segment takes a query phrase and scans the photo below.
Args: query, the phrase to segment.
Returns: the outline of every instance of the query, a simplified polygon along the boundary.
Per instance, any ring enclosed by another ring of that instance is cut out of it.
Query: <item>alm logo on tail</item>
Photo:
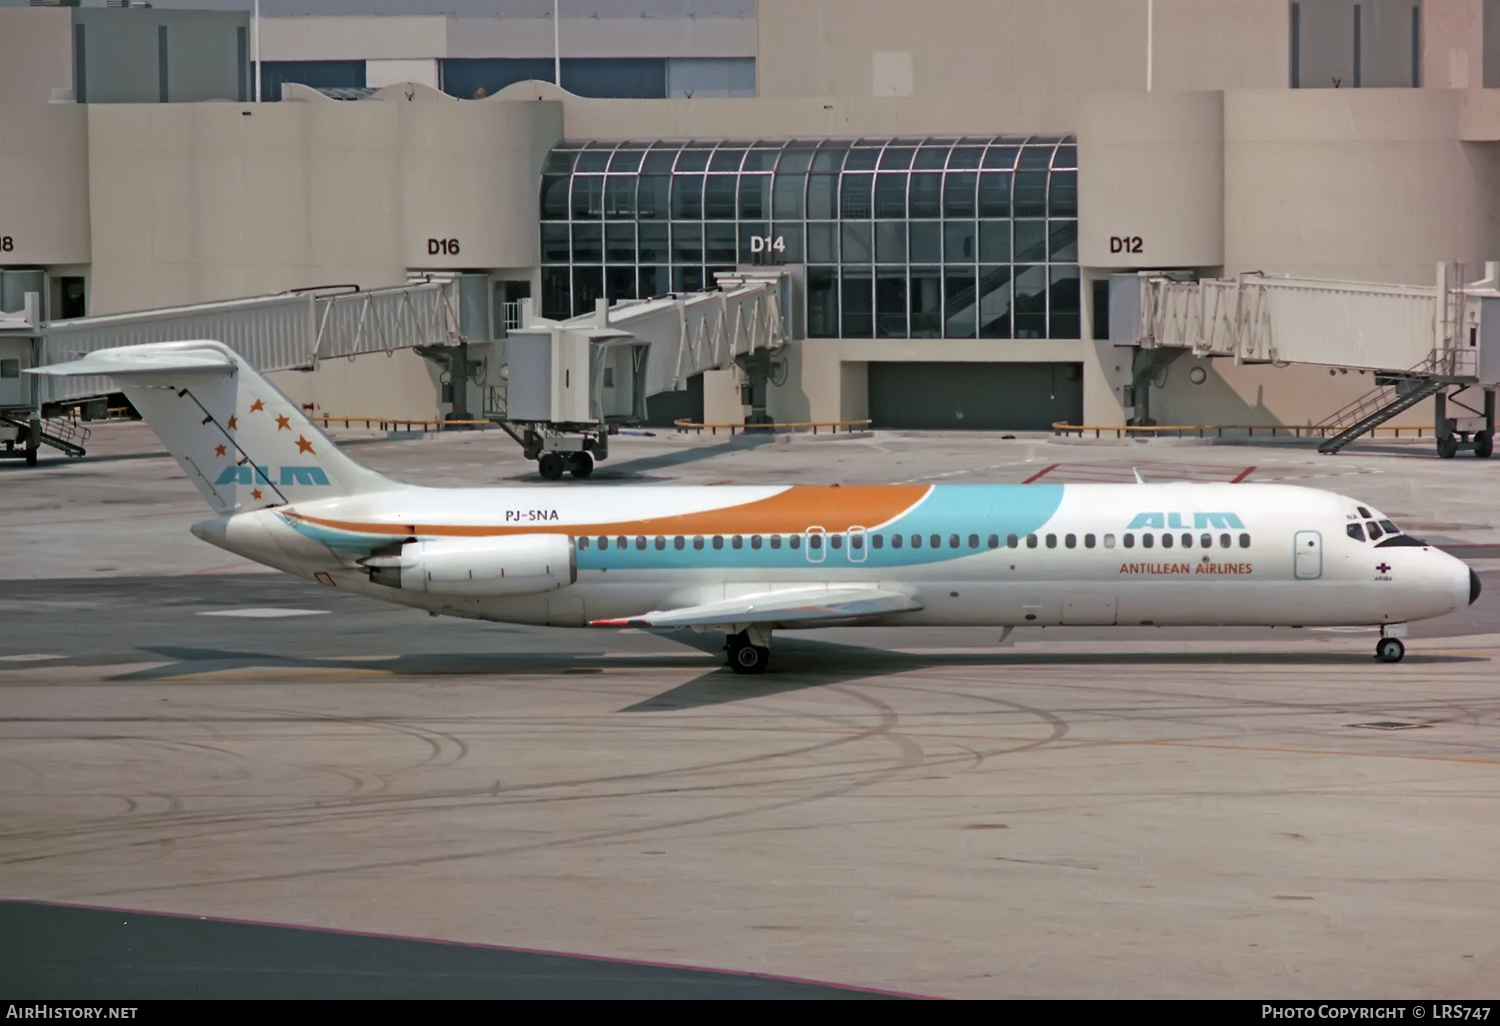
[[[1198,512],[1191,514],[1193,524],[1184,523],[1184,513],[1143,512],[1137,514],[1126,529],[1154,528],[1159,529],[1170,528],[1174,529],[1195,528],[1243,529],[1244,524],[1236,514],[1229,512]]]
[[[243,465],[226,467],[213,484],[220,486],[233,484],[248,485],[256,483],[273,484],[268,467]],[[327,486],[331,483],[324,470],[317,466],[281,466],[279,485]]]

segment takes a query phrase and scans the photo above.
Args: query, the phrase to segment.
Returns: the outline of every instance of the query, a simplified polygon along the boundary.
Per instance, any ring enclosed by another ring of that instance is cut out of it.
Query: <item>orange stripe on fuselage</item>
[[[843,532],[854,526],[875,527],[895,519],[925,498],[932,486],[884,485],[831,487],[795,486],[768,498],[740,505],[673,516],[627,521],[493,525],[398,523],[326,519],[286,510],[284,514],[318,526],[357,533],[393,536],[475,537],[543,533],[618,535],[688,535],[779,534],[802,533],[810,527],[821,527],[831,532]],[[601,490],[598,497],[607,501],[608,490]]]

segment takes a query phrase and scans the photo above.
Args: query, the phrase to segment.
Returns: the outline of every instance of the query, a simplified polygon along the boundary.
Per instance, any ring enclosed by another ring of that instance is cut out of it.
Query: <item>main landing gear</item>
[[[1405,625],[1401,624],[1382,626],[1382,636],[1376,645],[1375,654],[1376,660],[1387,663],[1401,662],[1405,653],[1404,645],[1399,636],[1405,634]]]
[[[744,630],[727,635],[728,666],[735,672],[741,674],[757,674],[765,671],[769,658],[770,629],[758,625],[752,625]]]

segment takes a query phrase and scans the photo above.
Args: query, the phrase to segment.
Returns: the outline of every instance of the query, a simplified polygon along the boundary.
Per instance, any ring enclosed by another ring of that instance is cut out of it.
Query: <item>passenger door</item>
[[[827,532],[822,526],[813,526],[806,529],[804,541],[804,550],[807,561],[814,563],[821,563],[825,561],[827,553]]]
[[[1294,533],[1294,575],[1296,579],[1309,580],[1320,578],[1322,570],[1322,557],[1321,532],[1313,530],[1305,530]]]

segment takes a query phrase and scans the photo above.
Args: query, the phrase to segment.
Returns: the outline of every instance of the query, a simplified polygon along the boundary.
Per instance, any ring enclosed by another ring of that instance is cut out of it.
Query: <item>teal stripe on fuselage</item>
[[[947,561],[986,551],[988,535],[998,535],[1002,547],[1008,534],[1024,535],[1038,531],[1056,512],[1062,500],[1064,485],[942,485],[933,487],[925,498],[888,525],[870,525],[867,533],[883,535],[884,545],[876,549],[867,538],[862,552],[851,550],[845,540],[840,548],[832,548],[832,538],[824,540],[821,560],[810,559],[805,539],[798,548],[772,549],[767,537],[759,550],[751,548],[751,536],[743,536],[743,548],[736,550],[726,535],[723,549],[712,548],[712,536],[706,536],[703,550],[693,548],[693,537],[686,537],[684,549],[675,549],[673,536],[665,538],[665,549],[656,549],[656,537],[645,537],[645,549],[638,548],[638,536],[627,536],[627,549],[617,547],[618,536],[608,536],[608,548],[599,550],[597,536],[588,536],[587,549],[580,544],[577,554],[578,570],[764,569],[857,568],[907,567]],[[968,547],[970,534],[979,535],[979,550]],[[890,545],[893,534],[903,535],[902,548]],[[949,547],[950,535],[959,534],[960,547]],[[911,547],[911,535],[921,536],[921,548]],[[932,535],[939,535],[941,548],[931,547]]]

